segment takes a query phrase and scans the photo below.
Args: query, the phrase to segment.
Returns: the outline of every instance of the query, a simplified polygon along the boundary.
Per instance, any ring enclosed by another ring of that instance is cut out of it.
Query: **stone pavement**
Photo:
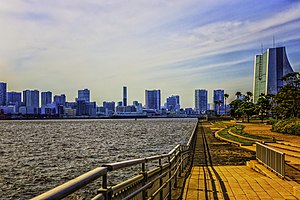
[[[200,166],[194,166],[190,175],[187,180],[184,191],[183,198],[188,200],[209,199],[234,199],[238,200],[243,199],[298,199],[294,194],[299,195],[293,192],[299,185],[295,181],[283,180],[271,172],[266,169],[264,173],[268,173],[268,176],[261,174],[246,166],[216,166],[212,167]],[[221,185],[218,179],[221,179]],[[225,188],[220,187],[223,184]],[[207,194],[204,192],[207,191]]]

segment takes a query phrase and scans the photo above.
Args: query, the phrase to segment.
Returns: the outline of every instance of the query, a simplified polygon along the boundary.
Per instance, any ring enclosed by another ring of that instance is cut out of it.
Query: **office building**
[[[213,91],[213,96],[214,110],[219,114],[224,114],[225,109],[224,106],[224,90],[220,89],[216,90]]]
[[[122,103],[124,102],[120,101],[118,103],[117,101],[117,106],[122,106],[124,104]]]
[[[7,105],[15,105],[20,106],[22,101],[21,98],[21,92],[7,92]]]
[[[133,106],[135,106],[136,110],[136,112],[142,112],[143,111],[143,107],[141,102],[140,104],[138,101],[133,101]]]
[[[47,104],[51,104],[52,102],[52,92],[48,91],[46,92],[41,92],[41,106],[46,106]]]
[[[103,107],[107,109],[108,111],[115,112],[115,102],[103,102]]]
[[[254,70],[253,93],[253,99],[255,104],[258,99],[260,94],[268,94],[275,95],[283,87],[285,83],[282,79],[286,74],[293,72],[293,70],[288,60],[285,47],[278,47],[274,48],[270,48],[263,53],[255,56],[254,61]]]
[[[167,98],[166,101],[166,102],[165,106],[167,110],[172,111],[179,111],[180,109],[180,97],[177,95],[174,96],[173,94],[172,96]]]
[[[96,116],[96,102],[88,102],[83,100],[79,100],[78,102],[77,100],[77,104],[76,115],[79,116]]]
[[[90,90],[86,89],[82,90],[78,90],[78,96],[77,100],[79,101],[83,101],[90,102]]]
[[[62,95],[55,95],[54,98],[54,103],[57,103],[55,104],[60,105],[65,106],[66,104],[66,98],[65,94],[60,94]]]
[[[125,85],[123,88],[123,106],[127,106],[127,88]]]
[[[26,114],[39,114],[39,91],[37,90],[26,90],[24,91],[23,92],[23,101],[24,105],[26,108]]]
[[[207,107],[208,103],[208,91],[204,89],[198,89],[196,90],[195,91],[195,110],[197,114],[205,114],[206,111],[208,106]]]
[[[7,83],[1,82],[0,83],[0,106],[5,106],[6,104],[6,100],[7,96],[6,98],[7,92]]]
[[[37,90],[26,90],[24,91],[23,92],[23,102],[26,107],[31,107],[38,108],[39,106],[39,91]]]
[[[147,109],[149,109],[160,110],[161,106],[161,94],[160,90],[145,90],[145,105]]]

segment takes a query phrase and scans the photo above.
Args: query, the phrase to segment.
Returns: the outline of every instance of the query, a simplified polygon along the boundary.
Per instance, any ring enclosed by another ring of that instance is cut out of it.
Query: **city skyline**
[[[221,88],[230,94],[228,101],[232,100],[236,91],[246,92],[252,91],[253,81],[253,56],[261,53],[261,44],[263,44],[263,51],[274,46],[286,46],[289,61],[295,71],[300,71],[300,12],[300,2],[288,0],[275,0],[271,2],[251,1],[231,1],[219,0],[211,2],[206,2],[193,0],[181,1],[136,1],[126,2],[120,1],[108,2],[78,1],[57,1],[39,2],[14,0],[8,3],[0,2],[0,19],[2,43],[0,47],[0,81],[8,83],[8,91],[22,91],[28,89],[43,91],[51,90],[55,94],[66,94],[68,102],[76,98],[78,88],[89,88],[91,92],[91,99],[95,99],[99,105],[104,101],[122,101],[122,86],[126,85],[129,89],[127,93],[127,101],[131,103],[134,99],[144,103],[144,90],[158,88],[162,91],[161,100],[173,95],[179,95],[181,107],[194,107],[194,89],[205,88],[209,91],[209,102],[213,101],[211,90]]]

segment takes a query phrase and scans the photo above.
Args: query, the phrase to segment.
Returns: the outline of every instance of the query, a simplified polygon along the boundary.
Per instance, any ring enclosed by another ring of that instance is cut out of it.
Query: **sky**
[[[101,105],[103,101],[122,101],[122,87],[127,85],[129,103],[135,100],[144,103],[145,89],[160,89],[163,104],[170,95],[179,95],[181,107],[194,107],[194,90],[203,88],[209,90],[209,101],[212,102],[212,89],[224,89],[230,96],[229,100],[234,98],[236,91],[246,92],[252,91],[254,56],[267,48],[275,46],[286,46],[287,54],[294,71],[300,71],[300,0],[274,0],[270,1],[252,0],[214,0],[210,1],[198,0],[81,0],[0,0],[0,81],[8,83],[8,91],[22,91],[26,89],[37,89],[41,91],[51,91],[55,94],[67,94],[67,101],[74,101],[77,95],[77,90],[88,88],[91,92],[91,99]]]

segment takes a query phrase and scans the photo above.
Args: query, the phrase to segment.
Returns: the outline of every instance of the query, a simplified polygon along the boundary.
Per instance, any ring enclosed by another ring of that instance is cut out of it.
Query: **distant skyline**
[[[127,100],[130,105],[134,99],[145,103],[144,90],[160,89],[163,104],[170,95],[179,95],[181,107],[194,107],[194,89],[207,89],[210,103],[212,100],[212,89],[223,89],[230,94],[229,102],[233,97],[236,91],[247,92],[252,91],[254,56],[261,53],[261,43],[265,49],[273,47],[273,35],[277,46],[286,46],[287,54],[294,71],[300,71],[300,2],[293,0],[274,0],[265,2],[256,0],[216,0],[212,1],[180,0],[168,1],[158,0],[148,1],[140,0],[124,1],[120,0],[110,1],[53,0],[49,1],[18,0],[0,1],[0,35],[1,39],[0,52],[0,81],[8,83],[8,91],[22,91],[28,89],[36,89],[40,91],[51,91],[55,94],[66,94],[68,101],[74,101],[78,90],[86,88],[91,89],[91,99],[100,105],[104,101],[123,101],[123,86],[127,86]]]

